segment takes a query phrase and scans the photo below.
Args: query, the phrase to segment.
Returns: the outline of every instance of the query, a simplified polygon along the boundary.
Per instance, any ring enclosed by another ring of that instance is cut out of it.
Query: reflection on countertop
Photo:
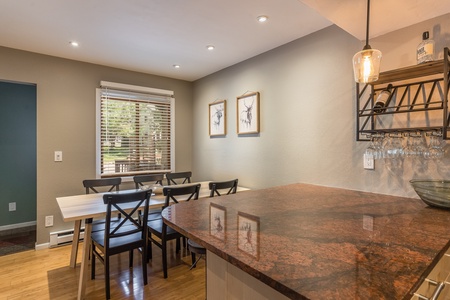
[[[168,208],[162,213],[168,224],[202,245],[212,252],[292,299],[301,296],[311,299],[399,299],[411,295],[439,258],[448,247],[450,236],[450,211],[428,207],[419,199],[407,198],[303,184],[295,184],[260,190],[248,191],[218,198],[210,198],[178,204]],[[214,214],[222,219],[223,233],[222,239],[214,231]]]

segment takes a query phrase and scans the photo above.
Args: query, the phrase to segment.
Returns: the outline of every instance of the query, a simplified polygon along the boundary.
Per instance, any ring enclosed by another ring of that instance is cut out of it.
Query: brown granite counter
[[[449,246],[450,234],[450,211],[428,207],[419,199],[398,197],[340,189],[301,184],[294,184],[261,190],[241,192],[234,195],[203,199],[177,204],[165,209],[163,215],[165,222],[202,245],[215,254],[292,299],[409,299],[416,288]],[[222,218],[220,227],[210,215],[210,202],[224,207],[219,211],[213,206],[213,214]],[[255,233],[257,221],[252,216],[259,218],[259,234]],[[240,219],[238,227],[238,213],[244,213]],[[251,225],[252,233],[248,231]]]

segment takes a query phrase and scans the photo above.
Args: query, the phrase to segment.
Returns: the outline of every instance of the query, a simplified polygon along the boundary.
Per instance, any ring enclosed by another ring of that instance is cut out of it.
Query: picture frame
[[[259,235],[260,229],[260,221],[259,217],[242,212],[238,212],[237,225],[238,235],[238,250],[239,250],[255,258],[255,259],[259,259],[259,247],[260,239]]]
[[[209,104],[209,136],[222,136],[226,135],[226,100],[222,100],[220,101],[216,101]]]
[[[250,134],[259,133],[260,129],[260,96],[259,92],[253,92],[237,97],[237,103],[236,101],[237,109],[237,134]]]
[[[220,240],[225,241],[226,237],[226,208],[223,206],[214,203],[210,203],[210,229],[209,231],[210,235]]]

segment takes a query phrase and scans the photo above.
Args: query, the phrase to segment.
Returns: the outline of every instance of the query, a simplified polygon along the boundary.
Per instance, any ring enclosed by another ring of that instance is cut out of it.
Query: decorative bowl
[[[442,208],[450,209],[450,181],[442,180],[409,180],[414,189],[421,199],[422,201],[431,206]]]

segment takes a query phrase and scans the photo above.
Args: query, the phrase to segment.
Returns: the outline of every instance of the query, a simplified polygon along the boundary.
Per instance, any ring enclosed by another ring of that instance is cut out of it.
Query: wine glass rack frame
[[[356,137],[357,141],[369,141],[372,136],[376,136],[394,134],[402,134],[422,132],[431,133],[442,135],[443,139],[450,139],[450,117],[448,104],[450,75],[450,53],[449,48],[445,47],[444,52],[443,59],[422,64],[388,71],[380,73],[379,78],[376,82],[366,84],[356,83],[357,113],[357,128]],[[407,114],[409,119],[413,113],[422,112],[433,111],[441,111],[442,120],[438,120],[439,125],[411,126],[405,127],[377,128],[377,118],[381,118],[385,115]],[[388,106],[383,112],[375,112],[374,109],[375,98],[389,83],[393,85],[390,97],[395,97],[396,101]]]

